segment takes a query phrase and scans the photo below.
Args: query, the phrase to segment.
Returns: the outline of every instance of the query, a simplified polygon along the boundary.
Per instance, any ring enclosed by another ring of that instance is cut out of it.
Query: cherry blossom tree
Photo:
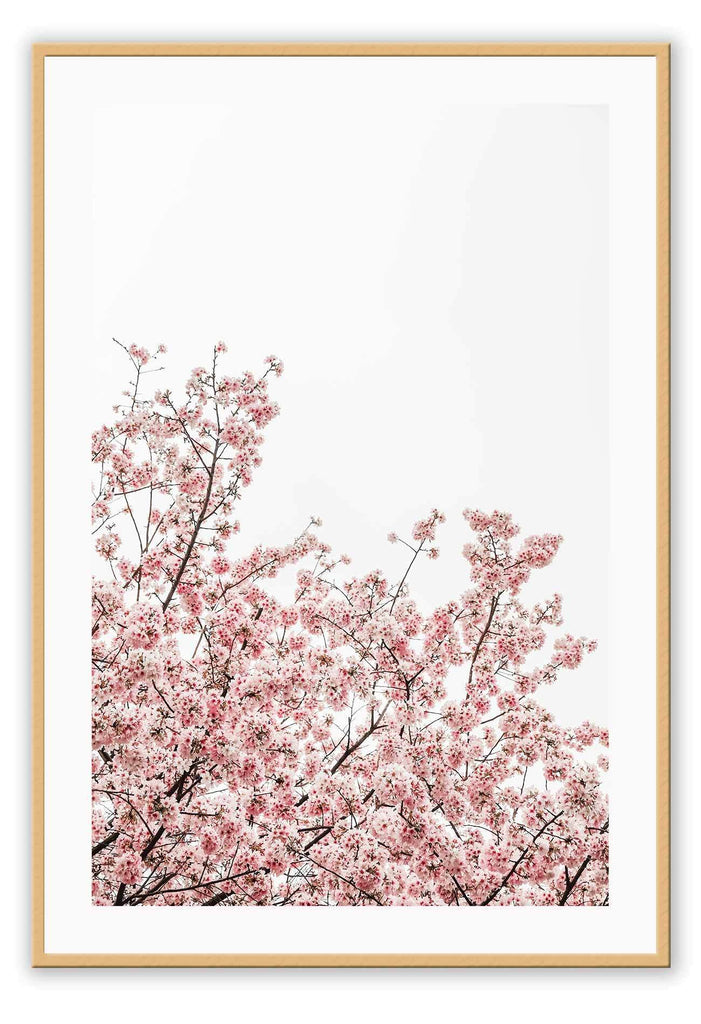
[[[608,814],[605,787],[607,731],[586,721],[574,729],[557,723],[536,696],[595,648],[595,642],[563,632],[560,595],[528,608],[521,591],[533,572],[551,563],[562,539],[551,533],[520,539],[510,514],[466,509],[465,590],[443,606],[421,610],[410,594],[409,577],[418,560],[438,558],[437,533],[445,517],[435,508],[404,537],[387,538],[406,549],[406,572],[394,583],[378,571],[356,577],[317,535],[316,519],[285,546],[257,546],[244,554],[235,511],[260,459],[264,428],[279,412],[268,390],[283,364],[271,356],[262,375],[229,376],[219,369],[225,346],[219,344],[209,367],[194,369],[180,399],[165,390],[146,395],[146,378],[162,352],[126,347],[134,378],[110,422],[93,433],[93,527],[103,571],[92,583],[93,753],[92,885],[94,902],[105,905],[443,905],[602,905],[608,902]],[[294,593],[284,602],[272,581],[288,566],[295,575]]]

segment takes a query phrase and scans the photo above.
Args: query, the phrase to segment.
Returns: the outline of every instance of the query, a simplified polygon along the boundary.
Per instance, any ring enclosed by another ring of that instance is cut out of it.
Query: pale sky
[[[90,393],[94,424],[108,416],[128,368],[110,338],[168,348],[166,382],[176,390],[192,367],[207,362],[216,340],[228,343],[227,371],[256,370],[270,351],[283,358],[287,372],[272,387],[283,413],[267,430],[263,464],[240,506],[241,550],[258,541],[286,541],[314,514],[324,519],[323,536],[361,572],[380,565],[393,577],[401,574],[405,554],[385,542],[389,530],[408,533],[412,521],[435,505],[446,511],[439,561],[421,564],[413,577],[413,592],[425,603],[445,600],[465,590],[467,566],[460,553],[468,534],[460,513],[467,506],[509,510],[527,533],[561,532],[566,540],[555,563],[532,580],[533,599],[563,592],[566,629],[600,639],[601,650],[547,694],[550,705],[569,720],[606,718],[608,449],[607,296],[607,120],[605,108],[593,106],[481,106],[475,98],[428,93],[398,65],[391,90],[379,90],[374,74],[358,75],[342,62],[336,73],[318,79],[319,64],[294,63],[282,90],[244,64],[239,88],[183,102],[142,103],[135,98],[97,108],[93,139],[93,275],[94,329]]]

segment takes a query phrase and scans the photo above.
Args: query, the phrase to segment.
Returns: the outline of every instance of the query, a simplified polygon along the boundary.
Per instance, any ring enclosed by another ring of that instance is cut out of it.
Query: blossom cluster
[[[112,421],[93,433],[95,550],[105,569],[92,582],[93,782],[92,887],[97,905],[158,905],[602,905],[608,901],[608,810],[605,786],[607,731],[587,721],[573,729],[558,723],[536,696],[595,649],[595,642],[563,632],[560,595],[529,608],[521,593],[533,572],[551,563],[562,540],[552,533],[520,539],[508,513],[465,510],[472,537],[463,550],[467,565],[463,592],[442,606],[422,611],[412,597],[407,579],[418,558],[438,558],[436,538],[445,516],[435,508],[403,537],[388,535],[407,548],[407,571],[395,582],[378,571],[354,577],[316,534],[317,519],[287,544],[242,550],[235,510],[259,463],[265,428],[279,412],[268,387],[283,365],[272,356],[261,375],[226,376],[218,367],[226,346],[218,344],[209,367],[194,369],[180,399],[163,390],[144,397],[144,378],[156,357],[140,347],[126,348],[135,377]],[[286,566],[296,574],[294,593],[285,602],[272,582]]]

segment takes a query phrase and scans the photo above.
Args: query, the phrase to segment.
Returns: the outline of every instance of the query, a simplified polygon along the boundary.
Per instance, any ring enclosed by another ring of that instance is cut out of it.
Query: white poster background
[[[655,608],[655,61],[646,58],[58,58],[46,60],[46,952],[635,953],[655,950]],[[167,370],[153,383],[177,386],[191,366],[207,362],[213,342],[226,340],[230,372],[256,367],[273,350],[288,368],[273,390],[283,412],[267,431],[263,464],[240,507],[241,543],[286,541],[314,513],[324,518],[323,535],[362,572],[378,564],[394,577],[402,555],[385,541],[435,504],[448,514],[438,562],[422,565],[411,588],[422,604],[447,599],[465,586],[463,507],[510,510],[526,533],[551,530],[566,536],[556,561],[532,580],[532,597],[563,592],[566,629],[600,639],[597,655],[547,693],[548,704],[564,722],[587,718],[611,725],[611,905],[606,908],[250,908],[138,908],[93,908],[89,889],[89,582],[91,567],[89,433],[108,416],[129,374],[112,337],[128,343],[168,345]]]

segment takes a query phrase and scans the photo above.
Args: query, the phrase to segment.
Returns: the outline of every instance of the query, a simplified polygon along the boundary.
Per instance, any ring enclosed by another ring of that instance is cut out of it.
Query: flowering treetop
[[[156,356],[139,347],[126,348],[135,377],[112,421],[93,433],[94,534],[106,571],[93,581],[93,897],[96,903],[123,905],[600,905],[608,901],[608,809],[604,786],[606,731],[588,722],[574,728],[559,725],[536,696],[595,648],[595,642],[558,631],[563,621],[559,594],[530,608],[520,598],[525,582],[556,555],[562,538],[550,533],[521,539],[509,514],[465,510],[471,537],[463,551],[467,566],[464,591],[439,608],[420,609],[410,595],[408,579],[417,559],[438,557],[437,532],[445,517],[436,509],[414,525],[408,538],[388,537],[407,548],[407,569],[395,583],[378,571],[344,580],[348,558],[336,557],[316,535],[316,519],[287,545],[242,549],[235,509],[259,462],[264,428],[279,413],[268,387],[283,365],[271,356],[262,375],[227,376],[218,367],[226,347],[217,345],[210,367],[193,370],[179,399],[166,390],[145,398],[142,383]],[[296,568],[296,588],[288,603],[274,596],[271,581],[288,565]],[[448,693],[448,676],[461,679],[459,696]]]

